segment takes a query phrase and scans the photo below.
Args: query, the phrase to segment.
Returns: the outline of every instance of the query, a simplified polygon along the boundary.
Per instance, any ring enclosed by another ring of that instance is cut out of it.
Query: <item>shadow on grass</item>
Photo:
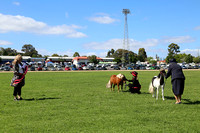
[[[45,97],[43,98],[33,98],[27,99],[23,99],[24,101],[28,101],[41,100],[47,100],[58,99],[62,99],[60,98],[54,98],[50,97],[46,98]]]
[[[192,101],[189,99],[182,99],[183,101],[187,101],[182,104],[192,105],[199,104],[200,104],[200,101]],[[165,98],[171,100],[175,100],[175,98],[171,96],[165,96]]]
[[[183,104],[190,105],[200,104],[200,101],[192,101],[188,100],[187,103],[183,103]]]
[[[151,94],[147,92],[136,93],[138,92],[132,93],[128,90],[124,90],[121,92],[128,92],[132,94]]]

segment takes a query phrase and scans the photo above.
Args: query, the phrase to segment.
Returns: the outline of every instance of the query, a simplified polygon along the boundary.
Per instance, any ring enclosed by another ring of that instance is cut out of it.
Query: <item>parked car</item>
[[[35,71],[35,67],[33,66],[31,66],[30,69],[30,71]]]
[[[5,66],[4,69],[4,71],[10,71],[10,67],[9,66]]]
[[[63,71],[62,67],[61,66],[57,66],[57,70],[59,71]]]
[[[82,69],[85,70],[89,70],[88,66],[83,66]]]
[[[4,70],[4,67],[2,66],[1,65],[0,70]]]
[[[42,71],[42,67],[39,67],[38,66],[37,71]]]
[[[81,67],[76,68],[79,70],[83,70],[83,68]]]
[[[106,70],[108,69],[104,66],[98,66],[94,69],[97,70]]]
[[[133,70],[133,67],[129,66],[128,68],[127,66],[127,70]]]
[[[43,67],[44,72],[45,71],[48,71],[48,68],[47,67]]]
[[[65,69],[66,71],[70,71],[71,70],[70,67],[66,66]]]
[[[70,66],[73,67],[70,69],[74,70],[78,70],[75,65]]]
[[[50,70],[52,71],[56,71],[55,67],[51,67]]]
[[[116,65],[111,66],[107,67],[107,70],[120,70],[120,67]]]

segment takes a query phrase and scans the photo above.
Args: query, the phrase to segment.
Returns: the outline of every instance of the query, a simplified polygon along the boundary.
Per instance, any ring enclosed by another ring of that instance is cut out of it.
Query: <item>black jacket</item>
[[[169,66],[168,71],[166,75],[166,77],[167,79],[170,75],[171,77],[172,82],[174,79],[184,79],[185,81],[185,77],[182,70],[181,66],[176,63],[177,62],[172,62]]]

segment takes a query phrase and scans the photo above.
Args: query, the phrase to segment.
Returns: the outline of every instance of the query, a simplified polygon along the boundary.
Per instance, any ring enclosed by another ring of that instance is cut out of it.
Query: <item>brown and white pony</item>
[[[109,81],[106,86],[107,88],[111,88],[111,92],[113,89],[113,92],[116,84],[118,87],[118,93],[119,91],[119,86],[121,86],[121,90],[123,90],[123,85],[126,81],[127,80],[125,76],[124,75],[120,73],[121,74],[115,75],[113,75],[111,76]]]

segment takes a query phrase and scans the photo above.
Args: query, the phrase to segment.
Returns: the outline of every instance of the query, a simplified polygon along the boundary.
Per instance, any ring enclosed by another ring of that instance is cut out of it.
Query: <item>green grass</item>
[[[170,78],[167,80],[165,88],[165,102],[161,98],[161,92],[158,100],[156,101],[148,92],[148,87],[152,77],[159,73],[156,71],[138,71],[139,75],[139,80],[142,86],[141,90],[142,94],[131,94],[128,92],[117,92],[117,87],[113,93],[105,87],[111,75],[121,73],[125,74],[128,79],[132,79],[130,71],[94,71],[90,72],[31,72],[27,73],[25,86],[22,89],[22,97],[25,99],[21,101],[13,101],[13,88],[9,86],[13,73],[0,73],[0,79],[1,83],[0,92],[0,133],[12,133],[47,132],[87,132],[85,133],[94,132],[107,133],[114,132],[124,133],[143,132],[166,132],[164,133],[175,132],[188,132],[193,133],[200,132],[200,97],[199,99],[200,91],[199,87],[200,85],[199,79],[200,71],[184,71],[186,78],[185,89],[182,100],[183,104],[175,105],[175,100],[171,88]]]

